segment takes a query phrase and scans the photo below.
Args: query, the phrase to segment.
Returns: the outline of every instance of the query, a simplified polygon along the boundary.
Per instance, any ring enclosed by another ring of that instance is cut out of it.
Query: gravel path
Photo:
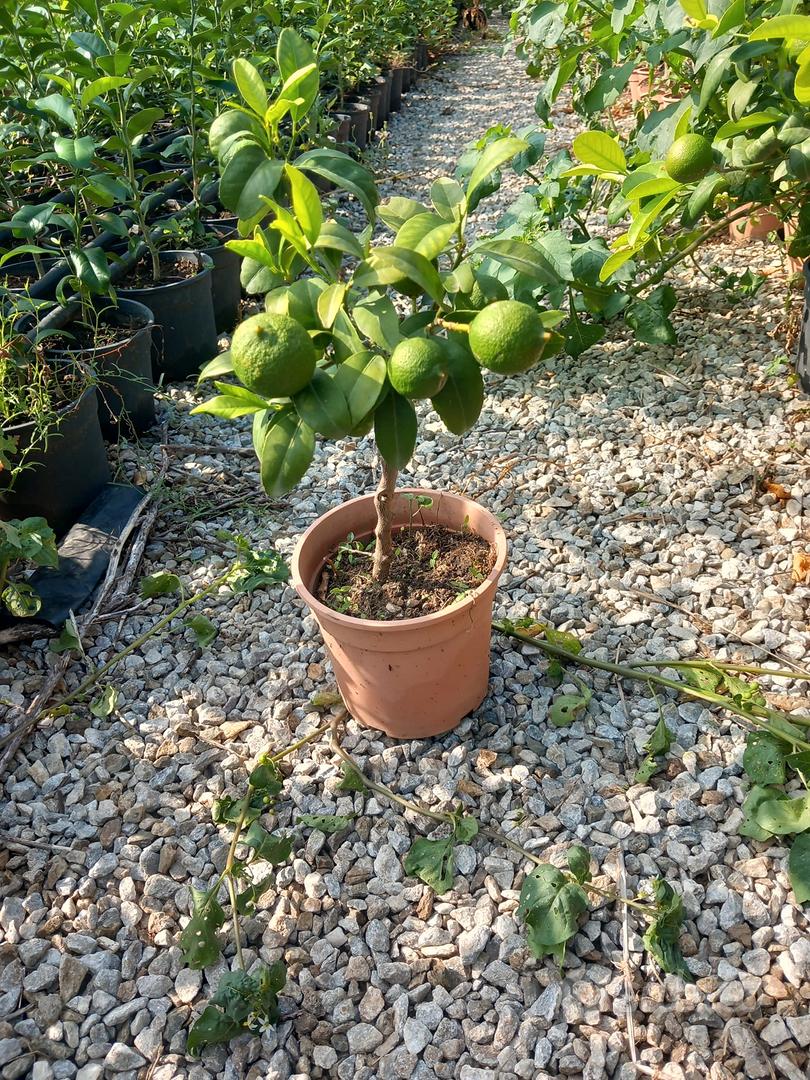
[[[308,733],[321,719],[308,700],[331,683],[314,624],[287,587],[237,598],[223,591],[203,607],[220,628],[215,644],[203,652],[184,628],[129,655],[114,679],[121,700],[114,716],[98,720],[83,708],[51,722],[27,743],[4,782],[3,830],[16,841],[0,854],[0,1076],[51,1080],[338,1077],[342,1080],[635,1077],[631,1043],[646,1076],[692,1080],[774,1076],[802,1080],[810,1068],[810,947],[806,917],[791,901],[784,846],[740,839],[743,729],[695,705],[661,702],[676,738],[667,772],[644,787],[631,781],[641,750],[659,717],[656,699],[596,677],[586,716],[565,731],[548,727],[542,662],[495,638],[490,698],[443,739],[393,745],[350,723],[344,743],[371,775],[442,809],[453,799],[554,859],[574,840],[587,844],[606,882],[618,880],[623,862],[630,891],[659,873],[680,887],[688,914],[685,952],[698,983],[657,977],[643,956],[634,919],[628,922],[633,1037],[628,1034],[621,913],[611,906],[594,911],[573,942],[564,971],[530,958],[515,912],[524,866],[514,853],[482,839],[460,849],[456,888],[437,899],[403,871],[402,856],[423,825],[376,799],[335,792],[335,761],[325,744],[294,757],[280,824],[301,813],[358,813],[353,829],[329,838],[310,834],[246,928],[246,961],[285,959],[290,970],[278,1028],[187,1059],[185,1032],[234,956],[202,973],[183,969],[176,937],[190,910],[190,885],[207,886],[224,863],[226,838],[209,820],[214,798],[243,790],[246,760]],[[702,260],[739,271],[750,265],[773,271],[757,298],[735,306],[697,274],[676,278],[678,347],[640,347],[620,329],[578,360],[558,359],[542,374],[494,382],[481,423],[458,444],[428,421],[409,479],[478,496],[508,524],[512,558],[499,595],[499,615],[533,614],[577,633],[598,657],[762,656],[757,645],[800,660],[810,653],[809,587],[791,583],[791,555],[808,547],[810,404],[789,385],[772,332],[781,317],[785,282],[775,247],[712,245]],[[277,505],[258,497],[255,462],[222,449],[248,441],[248,430],[186,415],[194,390],[179,386],[167,400],[170,439],[211,449],[171,457],[168,502],[146,551],[146,571],[173,570],[191,582],[207,582],[229,558],[223,528],[286,552],[315,514],[373,485],[371,442],[323,448],[301,489]],[[536,88],[492,42],[446,61],[412,94],[380,155],[391,192],[418,193],[491,123],[530,124]],[[173,605],[161,597],[107,623],[84,647],[95,663],[134,638]],[[0,694],[17,704],[30,700],[49,661],[41,641],[2,658]],[[121,452],[122,473],[151,479],[160,453],[146,445]],[[484,211],[491,222],[519,188],[514,177]],[[570,141],[572,117],[560,111],[553,141]],[[787,501],[762,491],[763,476],[785,486]]]

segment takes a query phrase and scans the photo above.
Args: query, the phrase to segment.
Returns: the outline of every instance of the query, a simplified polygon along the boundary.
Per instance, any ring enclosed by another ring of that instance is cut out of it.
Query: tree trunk
[[[377,522],[375,530],[375,547],[373,565],[373,579],[381,583],[387,581],[389,575],[393,546],[392,534],[393,518],[393,499],[398,471],[390,467],[382,458],[382,474],[375,495],[375,505],[377,513]]]

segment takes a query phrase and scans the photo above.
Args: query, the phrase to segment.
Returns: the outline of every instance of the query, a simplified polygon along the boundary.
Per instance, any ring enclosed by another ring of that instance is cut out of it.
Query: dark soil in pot
[[[119,300],[117,308],[108,308],[100,313],[98,324],[93,327],[74,324],[68,328],[70,335],[62,346],[58,337],[49,340],[50,351],[56,356],[66,355],[90,364],[98,380],[99,420],[105,437],[115,441],[124,433],[143,432],[155,423],[154,387],[152,380],[152,334],[154,327],[154,315],[143,305],[131,300]]]
[[[119,298],[136,300],[149,308],[154,314],[156,326],[160,328],[156,373],[168,380],[182,380],[192,375],[218,352],[211,283],[212,259],[206,254],[190,251],[161,251],[159,255],[163,277],[157,285],[153,280],[150,262],[141,262],[119,286],[117,291]]]
[[[10,260],[0,268],[0,288],[4,288],[14,293],[23,294],[29,291],[40,279],[40,272],[33,258],[29,256],[23,256],[18,259]],[[59,260],[47,257],[41,260],[42,275],[44,276],[55,264]],[[55,294],[55,286],[50,296],[42,297],[44,299],[51,299]]]
[[[39,442],[26,457],[27,467],[16,476],[11,486],[5,485],[0,473],[0,518],[7,520],[43,515],[58,535],[62,535],[110,480],[110,472],[99,422],[96,387],[89,387],[78,399],[59,410],[45,443]],[[4,428],[3,435],[16,440],[19,451],[24,451],[36,436],[33,423],[24,423]]]
[[[386,621],[418,617],[442,610],[479,585],[489,573],[495,563],[495,551],[485,539],[470,532],[459,532],[437,525],[415,525],[411,528],[404,528],[394,533],[394,554],[388,581],[381,585],[372,578],[373,537],[359,541],[353,538],[332,554],[323,571],[316,594],[320,600],[334,610],[356,617]]]

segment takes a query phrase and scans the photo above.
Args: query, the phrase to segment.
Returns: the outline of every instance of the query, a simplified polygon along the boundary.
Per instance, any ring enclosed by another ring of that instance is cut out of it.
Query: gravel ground
[[[209,820],[214,798],[243,790],[246,761],[305,734],[321,719],[307,702],[331,682],[315,626],[288,587],[235,598],[224,591],[204,604],[220,635],[204,653],[184,628],[129,655],[114,678],[121,700],[114,716],[99,720],[83,708],[51,722],[27,742],[4,781],[7,850],[0,854],[0,1076],[51,1080],[336,1077],[482,1080],[543,1077],[806,1078],[810,1067],[810,938],[788,884],[785,846],[740,839],[743,729],[697,705],[662,701],[676,740],[668,769],[649,786],[633,785],[633,771],[659,714],[651,696],[597,676],[586,716],[564,731],[548,727],[544,663],[495,638],[490,696],[478,712],[442,739],[393,745],[349,723],[345,744],[370,774],[441,809],[453,799],[554,859],[575,839],[588,845],[607,883],[625,870],[630,891],[661,874],[681,889],[688,912],[684,950],[698,983],[657,976],[643,956],[632,916],[625,980],[621,912],[611,905],[594,911],[572,943],[565,969],[529,958],[515,912],[525,865],[510,850],[480,839],[460,849],[457,886],[440,899],[403,871],[402,856],[424,825],[379,800],[335,792],[335,761],[325,744],[294,757],[280,824],[303,812],[357,813],[353,829],[332,837],[308,836],[246,927],[246,960],[286,958],[289,974],[279,1027],[188,1059],[186,1030],[234,956],[201,973],[182,969],[177,937],[190,909],[190,885],[208,885],[225,859],[225,837]],[[508,524],[512,557],[499,594],[498,615],[535,615],[578,634],[597,657],[762,656],[762,647],[799,661],[810,653],[809,587],[791,583],[792,554],[808,547],[810,406],[790,384],[773,331],[781,316],[786,283],[775,247],[714,245],[702,253],[705,265],[769,268],[768,283],[755,299],[735,306],[697,274],[678,277],[677,348],[638,346],[620,328],[579,360],[556,359],[543,374],[493,382],[481,423],[458,444],[428,419],[408,479],[477,495]],[[173,570],[192,583],[209,581],[228,558],[217,530],[230,529],[285,552],[317,514],[374,483],[374,455],[369,440],[319,448],[316,465],[295,494],[273,506],[257,495],[254,461],[226,449],[248,441],[247,428],[185,415],[194,390],[180,386],[167,400],[170,440],[210,448],[171,457],[168,500],[146,551],[145,571]],[[536,90],[515,60],[490,43],[445,61],[410,97],[379,156],[391,191],[417,193],[490,123],[529,124]],[[107,622],[84,647],[96,663],[149,627],[173,602],[161,597]],[[49,659],[41,641],[2,658],[2,697],[21,704],[34,694]],[[121,470],[149,480],[160,455],[146,445],[121,452]],[[490,222],[519,189],[513,177],[485,212]],[[570,142],[573,118],[560,111],[553,143]],[[787,501],[762,491],[763,476],[785,486]],[[66,682],[75,687],[82,665],[75,663]]]

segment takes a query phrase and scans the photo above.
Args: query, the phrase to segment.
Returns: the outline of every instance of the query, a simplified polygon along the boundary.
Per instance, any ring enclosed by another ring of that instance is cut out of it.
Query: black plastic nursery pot
[[[99,420],[103,435],[110,440],[117,441],[123,434],[146,431],[155,423],[155,411],[152,363],[154,316],[150,309],[137,301],[119,299],[116,308],[104,310],[105,323],[122,327],[123,333],[120,341],[80,352],[66,348],[66,355],[79,358],[90,365],[97,379]]]
[[[350,138],[361,151],[367,146],[371,122],[370,108],[368,103],[360,101],[346,101],[343,106],[350,120]]]
[[[31,291],[44,277],[48,270],[54,266],[58,260],[52,257],[47,257],[40,262],[43,274],[41,279],[39,269],[31,256],[26,255],[19,258],[10,260],[0,268],[0,287],[16,295],[22,295]],[[54,299],[56,287],[55,284],[50,288],[43,291],[36,289],[40,299]]]
[[[393,67],[390,72],[390,99],[389,103],[390,111],[394,112],[400,110],[402,106],[402,98],[404,75],[404,69],[401,67]]]
[[[17,442],[18,452],[24,452],[36,438],[38,444],[25,456],[26,467],[16,476],[11,487],[0,478],[0,519],[5,520],[35,516],[45,517],[58,536],[63,534],[74,522],[87,505],[98,496],[111,477],[99,420],[96,386],[89,388],[74,402],[60,410],[46,440],[40,440],[31,422],[4,428],[3,434]]]
[[[377,119],[377,129],[381,128],[388,118],[390,114],[391,84],[390,74],[385,74],[376,77],[373,84],[379,89],[380,97],[379,111],[376,115]]]
[[[810,259],[806,259],[803,265],[804,281],[804,307],[798,339],[795,367],[799,382],[804,392],[810,394]]]
[[[215,325],[218,335],[232,330],[238,321],[241,309],[241,257],[224,245],[227,240],[237,238],[237,218],[222,218],[204,220],[207,231],[218,235],[223,243],[204,251],[212,259],[211,286]]]
[[[176,381],[188,378],[217,353],[217,336],[212,293],[212,271],[215,264],[209,254],[190,251],[160,251],[159,256],[161,262],[168,270],[187,260],[192,260],[197,269],[193,276],[145,287],[118,287],[118,298],[139,301],[153,312],[156,326],[160,328],[158,354],[154,367],[155,377],[161,376],[167,381]]]

